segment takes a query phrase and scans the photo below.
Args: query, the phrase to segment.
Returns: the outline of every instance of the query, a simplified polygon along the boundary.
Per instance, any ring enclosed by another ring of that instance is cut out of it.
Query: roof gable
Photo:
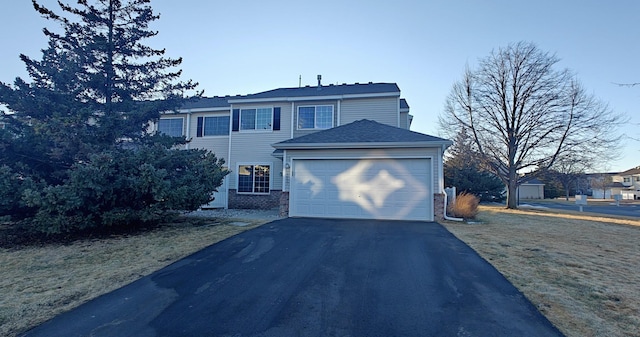
[[[385,144],[396,145],[401,143],[425,146],[449,146],[451,141],[441,138],[400,128],[395,127],[369,120],[365,119],[351,123],[280,142],[272,145],[279,149],[307,147],[317,147],[329,145],[348,144]]]
[[[522,185],[545,185],[545,183],[540,180],[536,178],[531,179],[521,184]]]

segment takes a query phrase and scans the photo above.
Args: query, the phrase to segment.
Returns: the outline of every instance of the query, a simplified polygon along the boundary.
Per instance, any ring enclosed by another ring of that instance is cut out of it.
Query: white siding
[[[367,119],[377,121],[377,122],[393,126],[398,127],[399,110],[399,97],[385,97],[381,98],[351,99],[346,99],[341,102],[340,125],[347,124],[358,120]]]
[[[281,107],[281,117],[280,130],[272,131],[232,131],[230,140],[231,144],[230,159],[228,163],[228,167],[232,172],[229,176],[229,189],[237,189],[237,169],[238,163],[244,164],[255,163],[271,163],[271,174],[270,187],[271,190],[282,190],[282,159],[274,157],[272,154],[275,149],[270,145],[285,140],[290,139],[291,133],[291,106],[290,102],[274,103],[269,104],[253,105],[248,105],[233,104],[232,109],[256,108],[267,107]]]
[[[402,113],[400,113],[400,123],[399,127],[405,129],[409,129],[408,115],[409,115],[408,113],[404,112]]]
[[[229,111],[224,112],[198,113],[194,113],[191,115],[190,128],[189,126],[190,134],[188,137],[192,140],[189,144],[189,148],[196,149],[205,149],[214,153],[218,158],[222,158],[226,161],[228,157],[229,141],[229,136],[215,136],[197,137],[197,118],[200,117],[225,116],[230,116]]]
[[[524,184],[519,186],[517,190],[517,194],[520,199],[544,199],[544,185],[534,185]]]

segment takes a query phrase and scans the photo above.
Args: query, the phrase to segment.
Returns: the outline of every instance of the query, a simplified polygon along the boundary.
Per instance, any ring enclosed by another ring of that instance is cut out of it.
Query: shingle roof
[[[332,96],[341,95],[376,94],[389,93],[395,93],[400,94],[400,90],[396,83],[370,83],[364,84],[358,84],[326,85],[321,87],[313,86],[294,88],[280,88],[253,94],[230,96],[224,96],[204,97],[187,103],[180,109],[192,109],[207,108],[230,107],[229,100],[266,99],[274,98],[297,97]],[[405,99],[400,99],[400,109],[410,109]]]
[[[364,119],[330,129],[325,130],[280,142],[273,145],[276,148],[284,148],[299,147],[300,145],[307,144],[311,146],[315,144],[376,143],[422,143],[426,145],[429,143],[435,143],[443,145],[450,145],[451,141],[441,138],[383,124],[370,120]]]
[[[407,102],[404,98],[401,98],[400,101],[400,109],[409,109],[409,106]]]
[[[267,98],[290,97],[328,96],[335,95],[361,94],[382,93],[396,93],[400,94],[400,90],[396,83],[371,83],[361,84],[357,83],[353,84],[331,85],[325,85],[320,87],[314,86],[310,86],[295,88],[280,88],[268,91],[237,97],[231,97],[231,99],[246,99]]]
[[[619,173],[619,175],[633,175],[640,174],[640,166],[633,168],[623,172]]]
[[[534,178],[522,184],[537,185],[545,185],[545,183],[540,180],[536,178]]]
[[[605,186],[610,187],[619,188],[623,188],[628,187],[623,184],[624,183],[618,182],[613,182],[608,184]]]
[[[189,109],[208,108],[225,107],[229,107],[230,105],[227,100],[231,98],[231,96],[221,97],[215,96],[213,97],[203,97],[196,100],[190,101],[185,104],[181,109]]]

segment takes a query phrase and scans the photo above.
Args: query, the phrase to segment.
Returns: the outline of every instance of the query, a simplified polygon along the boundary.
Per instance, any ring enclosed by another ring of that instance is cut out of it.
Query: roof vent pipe
[[[317,75],[318,85],[319,89],[321,87],[321,83],[322,75]]]

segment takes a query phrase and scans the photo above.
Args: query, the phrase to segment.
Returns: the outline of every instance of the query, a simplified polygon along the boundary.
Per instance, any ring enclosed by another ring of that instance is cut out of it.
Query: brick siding
[[[290,192],[286,191],[281,193],[279,209],[279,216],[282,217],[288,217],[289,213],[289,193]]]
[[[444,220],[444,203],[445,195],[441,193],[435,193],[434,196],[434,220],[436,221],[440,221]]]
[[[232,209],[273,209],[279,207],[282,193],[280,190],[271,190],[269,195],[238,194],[235,189],[229,189],[229,200],[228,207]]]

